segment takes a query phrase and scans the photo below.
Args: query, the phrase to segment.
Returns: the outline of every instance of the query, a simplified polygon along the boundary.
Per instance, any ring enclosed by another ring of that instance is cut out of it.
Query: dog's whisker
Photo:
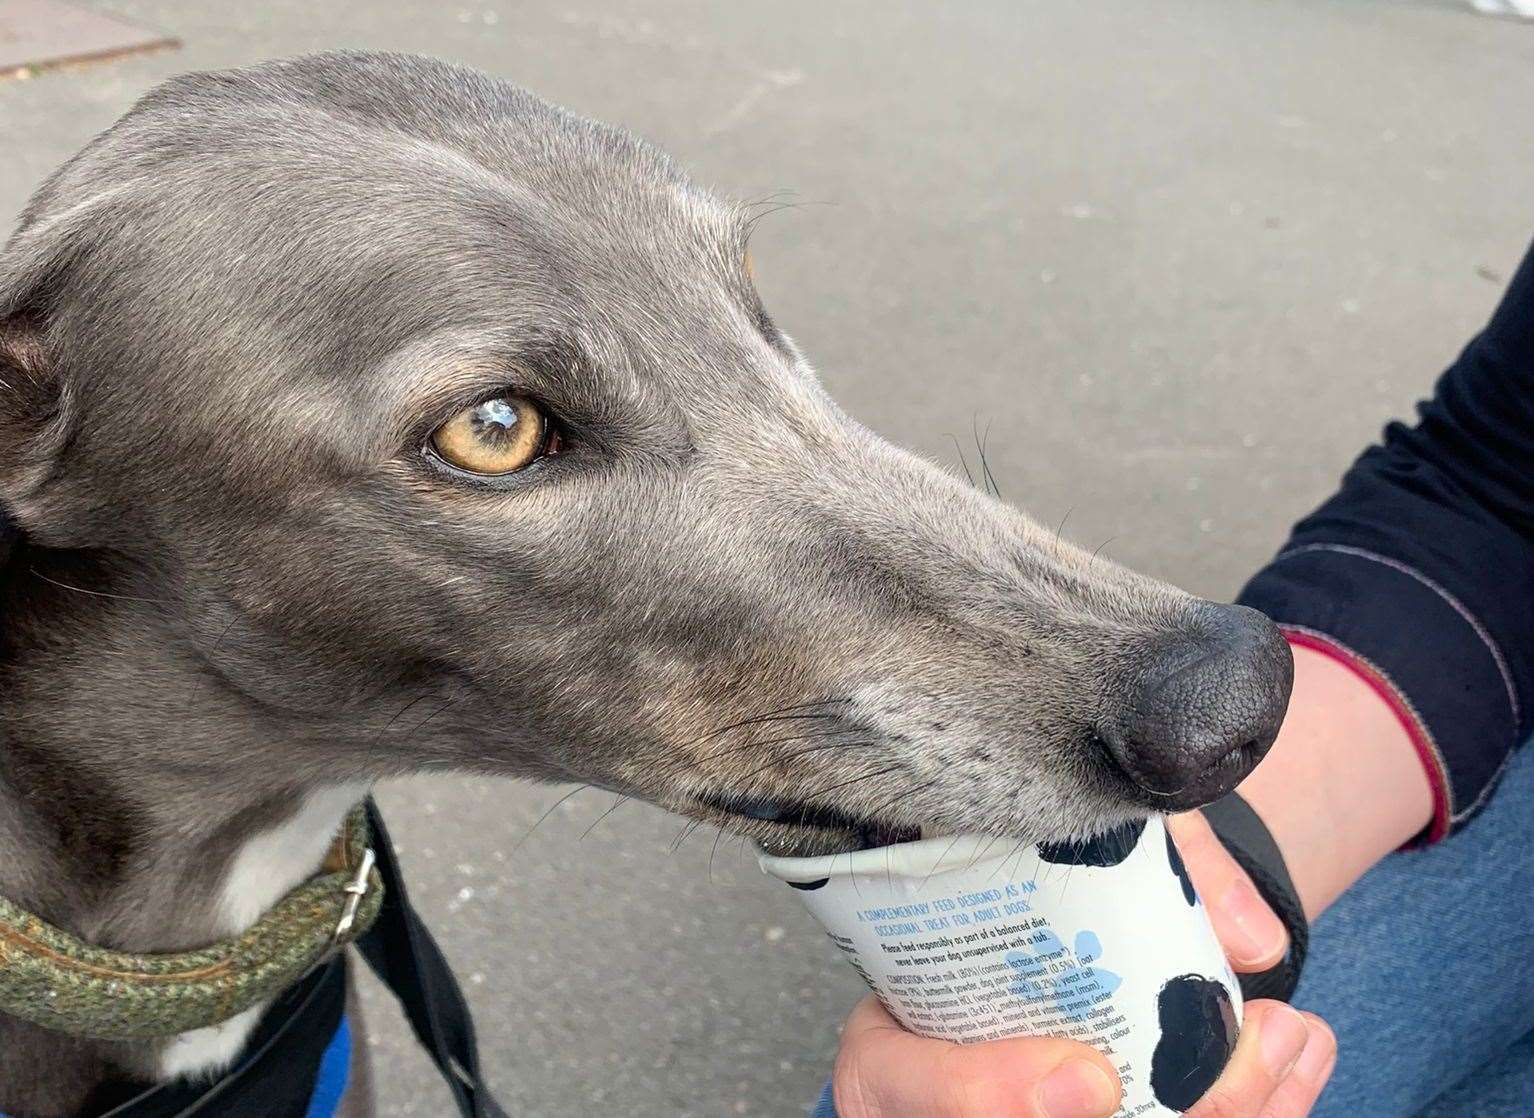
[[[861,728],[848,726],[817,733],[794,735],[789,735],[761,741],[753,740],[721,750],[717,750],[698,758],[688,760],[668,771],[666,776],[676,776],[681,775],[706,763],[752,749],[790,742],[817,740],[821,738],[864,732]]]
[[[432,711],[428,715],[409,730],[408,736],[413,739],[423,731],[427,725],[457,702],[456,698],[448,698],[438,707]]]
[[[833,742],[794,751],[785,756],[775,759],[766,768],[776,767],[780,765],[786,767],[796,760],[810,754],[836,749],[850,749],[868,747],[878,744],[875,739],[861,739],[850,741]],[[751,776],[766,770],[765,768],[756,770]]]
[[[900,771],[904,766],[900,764],[894,764],[884,768],[824,787],[812,791],[803,797],[805,808],[800,817],[802,823],[808,811],[812,805],[811,801],[820,796],[854,786],[866,780],[870,780],[894,772]]]
[[[698,820],[691,820],[684,827],[678,837],[671,846],[670,851],[671,855],[676,855],[679,851],[681,846],[689,836],[697,830],[702,825],[702,821]]]
[[[811,735],[785,735],[780,738],[771,738],[766,741],[751,738],[740,744],[728,745],[695,758],[676,758],[666,773],[670,775],[684,773],[708,762],[713,761],[764,745],[787,741],[807,741]],[[857,733],[850,727],[840,727],[829,730],[823,735],[812,735],[817,738],[840,733]]]
[[[63,582],[43,574],[33,566],[28,570],[35,577],[54,586],[88,596],[150,604],[175,605],[172,601],[165,599],[142,597],[88,589]]]
[[[723,725],[697,737],[683,742],[674,748],[684,751],[739,729],[772,723],[796,721],[827,721],[841,717],[836,714],[815,712],[811,708],[829,705],[845,704],[851,700],[835,698],[789,705],[767,713],[756,715]],[[667,771],[667,775],[688,770],[708,759],[710,755],[706,755],[702,758],[678,757]],[[726,746],[718,755],[724,755],[743,747],[737,746]],[[744,748],[748,748],[754,743],[748,742]]]
[[[531,836],[561,805],[581,792],[592,788],[590,784],[582,783],[563,795],[547,808],[517,841],[513,846],[507,858],[514,857]]]
[[[717,727],[685,743],[682,748],[702,743],[726,733],[745,728],[796,721],[826,721],[838,718],[839,714],[815,712],[809,708],[845,704],[851,700],[843,698],[832,698],[792,704]],[[788,742],[814,740],[818,738],[863,732],[858,728],[849,726],[826,731],[786,735],[760,740],[753,739],[742,744],[731,744],[698,757],[677,758],[660,773],[668,779],[681,775],[711,761],[750,749]],[[460,757],[433,763],[442,764],[458,764],[475,759],[494,764],[504,759],[491,755],[481,755],[476,758]],[[381,733],[380,738],[412,707],[429,696],[418,696],[392,718]],[[461,724],[482,731],[494,731],[502,728],[497,725],[480,723],[469,720]],[[432,713],[420,725],[424,726],[458,700],[454,699]]]
[[[902,788],[898,793],[865,812],[858,813],[875,823],[880,822],[880,814],[890,805],[926,790],[939,782],[936,778],[919,785],[908,785]],[[893,892],[892,867],[892,857],[887,848],[886,863],[887,887]]]
[[[999,500],[1002,496],[999,485],[989,466],[988,451],[989,437],[994,420],[988,420],[982,439],[980,449],[981,463],[990,482],[993,493]]]
[[[999,500],[1003,498],[993,473],[990,468],[988,458],[988,442],[992,421],[988,421],[983,437],[980,432],[978,425],[978,416],[974,416],[973,421],[973,434],[983,478],[985,482],[985,491]]]
[[[365,755],[367,763],[371,767],[376,755],[377,747],[398,721],[414,707],[430,698],[435,697],[430,693],[423,693],[411,699],[394,714],[378,733],[369,740]]]
[[[953,442],[961,466],[968,483],[971,487],[975,488],[975,479],[970,467],[966,456],[956,435],[949,433],[947,437]]]
[[[873,741],[866,739],[848,742],[834,742],[797,751],[786,756],[775,757],[767,763],[747,773],[731,778],[729,791],[739,792],[740,786],[754,777],[778,767],[783,766],[805,754],[831,749],[851,748],[872,745]]]
[[[766,206],[779,204],[782,199],[793,198],[798,195],[798,191],[792,188],[781,188],[763,195],[741,201],[736,204],[737,209],[744,213]]]
[[[1030,845],[1021,839],[1015,839],[1013,849],[1003,858],[999,860],[996,867],[987,877],[987,881],[994,880],[997,874],[1003,871],[1008,862],[1016,857],[1020,866],[1023,852]]]
[[[951,841],[948,847],[946,848],[942,857],[934,861],[933,866],[923,878],[917,890],[924,889],[930,879],[940,866],[944,863],[956,844],[962,836],[956,834]]]
[[[720,726],[694,739],[681,744],[685,748],[700,744],[736,729],[764,722],[814,717],[834,717],[829,715],[816,715],[793,713],[809,711],[816,707],[848,704],[851,700],[844,698],[834,698],[788,705],[766,713],[753,716]]]
[[[989,840],[984,848],[972,854],[970,859],[965,867],[966,872],[973,867],[975,863],[985,857],[998,841],[1002,841],[1000,837],[992,836]]]
[[[595,830],[597,826],[614,813],[622,806],[632,798],[627,794],[617,794],[614,803],[610,806],[591,823],[577,840],[583,842]]]
[[[211,666],[213,658],[239,619],[237,615],[227,625],[205,655],[200,657]],[[196,688],[189,688],[187,701],[183,709],[183,717],[189,716],[193,713],[194,705],[197,699]]]
[[[895,795],[865,812],[860,811],[860,815],[865,815],[871,820],[878,822],[880,814],[891,805],[909,797],[916,795],[939,783],[938,778],[918,785],[908,785]]]
[[[707,869],[709,882],[712,888],[716,885],[714,878],[714,863],[722,840],[725,834],[724,830],[716,827],[716,836],[710,852]]]
[[[1068,521],[1074,510],[1074,505],[1068,507],[1057,528],[1054,536],[1053,551],[1054,555],[1058,560],[1059,548],[1064,527]]]
[[[833,207],[837,203],[820,200],[806,200],[787,202],[771,202],[758,207],[758,211],[747,215],[742,223],[745,242],[748,244],[758,224],[768,217],[783,211],[815,207]]]

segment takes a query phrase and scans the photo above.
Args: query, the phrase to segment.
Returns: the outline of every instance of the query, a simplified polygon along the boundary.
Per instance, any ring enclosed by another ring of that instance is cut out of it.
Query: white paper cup
[[[1110,1057],[1124,1084],[1123,1116],[1180,1114],[1198,1100],[1223,1069],[1237,1036],[1242,1009],[1239,987],[1160,816],[1084,844],[1020,845],[1013,840],[971,835],[940,837],[852,853],[810,858],[760,857],[763,871],[790,884],[895,1018],[915,1033],[966,1043],[1016,1035],[1048,1035],[1084,1041]]]

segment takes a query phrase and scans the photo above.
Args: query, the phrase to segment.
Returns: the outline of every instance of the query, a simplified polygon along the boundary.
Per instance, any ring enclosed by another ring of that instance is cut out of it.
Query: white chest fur
[[[221,889],[219,909],[221,935],[239,935],[287,893],[318,870],[346,813],[367,794],[365,785],[341,785],[308,794],[297,813],[279,825],[251,837],[235,857]],[[190,1031],[169,1041],[160,1057],[161,1078],[217,1074],[237,1056],[265,1007],[260,1005],[216,1026]]]

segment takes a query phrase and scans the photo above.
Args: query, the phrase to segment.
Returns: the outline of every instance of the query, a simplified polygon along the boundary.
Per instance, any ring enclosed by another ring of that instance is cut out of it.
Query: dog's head
[[[39,190],[0,265],[0,496],[40,546],[113,554],[127,596],[152,599],[210,680],[260,713],[313,774],[343,778],[445,765],[600,784],[806,852],[902,834],[917,823],[1034,837],[1078,835],[1153,810],[1193,805],[1230,788],[1271,743],[1287,699],[1291,663],[1273,628],[1252,612],[1198,600],[1084,552],[942,469],[890,445],[839,411],[753,291],[743,213],[696,188],[653,148],[471,71],[409,57],[347,54],[181,78],[157,89]]]

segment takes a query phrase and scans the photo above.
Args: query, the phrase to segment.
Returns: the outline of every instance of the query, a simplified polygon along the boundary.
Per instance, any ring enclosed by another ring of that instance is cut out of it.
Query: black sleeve
[[[1239,600],[1273,616],[1296,644],[1314,647],[1351,664],[1392,704],[1412,735],[1435,789],[1435,820],[1423,838],[1433,842],[1466,821],[1484,804],[1513,751],[1529,735],[1534,683],[1534,252],[1531,248],[1486,330],[1471,341],[1418,410],[1417,424],[1393,423],[1347,472],[1337,493],[1296,525],[1284,550],[1244,588]]]

